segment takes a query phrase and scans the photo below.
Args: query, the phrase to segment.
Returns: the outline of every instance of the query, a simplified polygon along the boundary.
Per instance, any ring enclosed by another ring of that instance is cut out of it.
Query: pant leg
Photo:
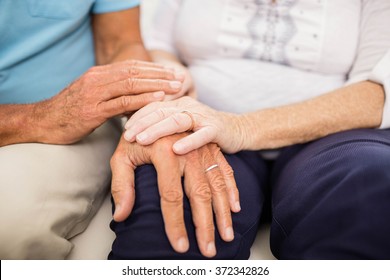
[[[0,259],[64,259],[72,248],[72,244],[67,240],[85,229],[108,191],[111,176],[109,162],[116,147],[121,130],[117,122],[112,121],[103,125],[81,142],[71,145],[19,144],[7,146],[0,148]]]
[[[350,131],[332,135],[305,145],[298,145],[285,149],[282,154],[277,160],[273,176],[273,219],[271,229],[271,249],[276,257],[282,259],[390,259],[390,130],[366,130]]]
[[[110,227],[116,232],[116,239],[113,244],[109,259],[204,259],[197,247],[194,226],[192,222],[190,206],[188,200],[184,197],[184,212],[186,225],[190,243],[190,248],[187,253],[181,254],[174,252],[166,236],[160,206],[160,198],[157,187],[156,170],[150,165],[146,165],[136,169],[136,199],[133,211],[129,218],[125,221],[120,223],[112,222]],[[235,239],[231,242],[223,242],[216,229],[216,240],[217,254],[216,259],[249,259],[250,248],[255,238],[264,198],[262,188],[266,185],[267,168],[264,162],[256,152],[243,152],[235,155],[227,155],[226,157],[233,169],[240,194],[241,212],[233,215],[233,225],[235,233]]]

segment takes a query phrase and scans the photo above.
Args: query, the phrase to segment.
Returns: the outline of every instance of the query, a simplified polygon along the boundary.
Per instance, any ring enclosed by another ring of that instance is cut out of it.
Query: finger
[[[197,242],[200,252],[205,256],[210,258],[216,256],[215,238],[215,234],[213,218],[212,203],[211,192],[209,184],[198,158],[195,157],[191,158],[191,154],[189,154],[189,161],[185,167],[185,181],[184,183],[186,194],[190,201],[192,217],[195,228]],[[195,150],[193,154],[198,153]]]
[[[153,92],[162,91],[168,94],[173,94],[177,93],[181,90],[182,84],[180,81],[170,81],[159,79],[149,79],[131,78],[127,78],[129,79],[122,80],[100,87],[101,92],[103,100],[108,100],[122,96],[131,95],[135,95],[148,92]]]
[[[227,188],[229,199],[230,207],[231,211],[235,212],[239,212],[241,209],[239,197],[239,193],[236,182],[234,176],[234,171],[218,148],[218,149],[214,151],[214,158],[215,158],[224,179]]]
[[[136,121],[128,121],[125,126],[126,131],[124,134],[125,139],[131,142],[135,140],[137,135],[144,132],[146,130],[151,130],[151,134],[158,133],[152,130],[156,128],[160,130],[165,130],[160,127],[164,125],[163,121],[171,116],[177,112],[177,109],[171,107],[169,108],[159,108],[153,111],[149,114],[141,118]],[[142,137],[139,139],[141,144],[145,144]],[[162,137],[157,137],[153,136],[156,140]],[[147,141],[149,143],[153,143],[154,141],[151,142]],[[140,109],[143,110],[144,108]],[[169,135],[171,134],[166,134]]]
[[[132,115],[132,116],[126,123],[124,127],[124,128],[128,130],[130,129],[137,124],[140,120],[149,115],[159,110],[164,110],[159,114],[154,116],[152,123],[153,124],[158,121],[162,120],[165,116],[164,108],[175,107],[175,105],[171,102],[158,102],[160,103],[156,103],[150,104],[142,108]]]
[[[195,132],[179,140],[173,145],[173,149],[176,154],[183,155],[189,152],[197,149],[211,142],[216,138],[216,134],[215,130],[211,127],[203,127]]]
[[[114,220],[118,222],[124,221],[130,214],[133,208],[134,204],[135,197],[134,180],[134,167],[126,163],[126,160],[120,156],[114,155],[111,160],[110,164],[111,164],[112,175],[111,192],[114,201],[115,207],[115,211],[113,217]]]
[[[181,181],[181,174],[178,160],[176,160],[177,156],[171,153],[171,156],[167,156],[166,150],[159,156],[154,158],[153,163],[157,171],[158,177],[158,186],[161,198],[161,209],[165,226],[165,230],[170,243],[175,251],[182,253],[186,252],[189,248],[189,243],[185,226],[184,220],[183,197],[183,193]]]
[[[192,126],[192,119],[187,114],[181,113],[174,113],[162,120],[148,127],[140,133],[136,135],[136,139],[138,143],[144,145],[148,145],[165,136],[183,132],[188,131]],[[155,115],[159,113],[156,111]]]
[[[176,80],[182,82],[184,79],[184,75],[182,72],[178,72],[171,69],[160,68],[140,67],[135,67],[125,67],[117,69],[111,69],[99,72],[97,77],[99,85],[104,85],[124,80],[131,78],[148,79]]]
[[[169,68],[164,65],[157,63],[148,61],[140,60],[135,60],[129,59],[131,60],[127,60],[111,63],[112,64],[107,64],[107,66],[112,67],[110,66],[114,67],[117,65],[125,65],[131,67],[144,67],[161,69],[165,69]]]
[[[167,67],[163,65],[158,63],[145,61],[137,60],[123,60],[125,61],[120,61],[103,65],[93,67],[100,71],[113,71],[119,69],[127,68],[140,67],[150,68],[159,69],[166,69],[173,70],[173,68]]]
[[[131,96],[123,96],[104,102],[100,103],[98,110],[107,118],[111,118],[111,117],[127,113],[133,111],[137,110],[152,102],[161,101],[165,96],[164,92],[158,92],[147,93]]]
[[[216,218],[217,225],[220,235],[224,241],[231,241],[234,239],[234,235],[232,223],[228,193],[225,181],[221,171],[218,164],[216,168],[208,170],[206,169],[210,167],[216,166],[217,160],[213,155],[210,145],[205,146],[207,152],[203,154],[203,159],[204,161],[203,166],[211,187],[212,195],[213,208]],[[213,147],[215,150],[216,146]]]

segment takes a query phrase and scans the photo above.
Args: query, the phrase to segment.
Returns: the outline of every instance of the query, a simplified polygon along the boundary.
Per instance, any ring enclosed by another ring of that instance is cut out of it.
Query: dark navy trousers
[[[282,149],[280,156],[273,162],[267,162],[256,152],[243,152],[225,156],[234,170],[235,178],[240,192],[241,212],[233,215],[235,238],[233,242],[224,242],[216,231],[217,259],[248,259],[262,214],[271,212],[271,249],[276,258],[283,259],[390,259],[390,130],[375,130],[365,129],[338,133],[306,144],[296,145]],[[160,208],[160,199],[157,187],[156,173],[151,164],[136,168],[136,200],[133,212],[127,220],[121,223],[111,222],[111,228],[117,234],[108,259],[203,259],[196,245],[195,232],[188,200],[184,198],[185,220],[190,241],[190,250],[183,255],[173,251],[165,234]]]

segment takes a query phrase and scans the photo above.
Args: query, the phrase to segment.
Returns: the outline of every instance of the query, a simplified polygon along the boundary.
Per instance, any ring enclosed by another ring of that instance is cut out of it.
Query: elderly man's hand
[[[157,171],[158,177],[158,186],[161,198],[161,209],[164,220],[166,233],[171,244],[176,252],[186,252],[189,247],[189,243],[184,222],[183,197],[183,189],[180,178],[184,175],[184,190],[190,202],[194,224],[196,228],[196,235],[199,248],[202,254],[207,257],[213,257],[216,253],[214,238],[213,209],[215,213],[218,230],[223,240],[230,241],[234,238],[231,215],[231,211],[236,212],[240,211],[238,192],[232,170],[218,147],[214,144],[209,144],[182,156],[176,155],[172,150],[173,143],[187,135],[185,133],[165,137],[148,146],[142,146],[137,143],[129,143],[122,137],[116,151],[111,159],[112,179],[112,193],[115,205],[114,221],[123,221],[129,216],[133,208],[135,196],[134,181],[134,169],[138,166],[149,163],[153,164]],[[205,172],[206,168],[210,170]]]
[[[77,80],[51,99],[34,104],[33,116],[36,121],[37,142],[60,144],[70,144],[78,141],[105,122],[109,118],[136,110],[151,102],[164,99],[165,94],[176,94],[181,91],[184,75],[154,63],[135,61],[126,61],[107,65],[94,67],[89,70]]]

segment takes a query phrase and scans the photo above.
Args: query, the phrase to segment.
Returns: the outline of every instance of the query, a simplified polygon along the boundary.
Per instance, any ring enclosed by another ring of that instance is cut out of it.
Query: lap
[[[0,151],[0,221],[1,225],[0,234],[0,255],[1,259],[20,258],[64,258],[73,246],[66,240],[83,231],[97,209],[109,188],[110,176],[109,160],[116,146],[120,133],[120,127],[112,121],[103,125],[83,140],[73,145],[19,144],[2,147]]]
[[[133,211],[129,218],[125,221],[120,223],[112,222],[111,227],[117,234],[109,258],[114,259],[202,259],[196,243],[194,226],[192,222],[190,206],[188,200],[184,198],[184,209],[185,221],[190,242],[190,248],[187,253],[181,254],[174,252],[170,245],[166,236],[160,206],[160,198],[157,187],[157,174],[150,164],[136,169],[136,199]],[[236,155],[227,155],[226,158],[233,169],[240,194],[241,212],[232,215],[235,238],[233,242],[223,242],[216,230],[217,259],[244,259],[249,257],[249,250],[256,235],[264,197],[262,188],[266,185],[267,168],[263,160],[255,152],[244,152]]]
[[[350,131],[332,135],[311,143],[290,147],[284,150],[276,162],[273,177],[273,220],[271,234],[271,244],[274,254],[279,258],[305,258],[309,259],[318,258],[390,258],[390,245],[387,240],[390,233],[388,222],[390,215],[390,154],[390,130],[371,130],[367,129]]]

